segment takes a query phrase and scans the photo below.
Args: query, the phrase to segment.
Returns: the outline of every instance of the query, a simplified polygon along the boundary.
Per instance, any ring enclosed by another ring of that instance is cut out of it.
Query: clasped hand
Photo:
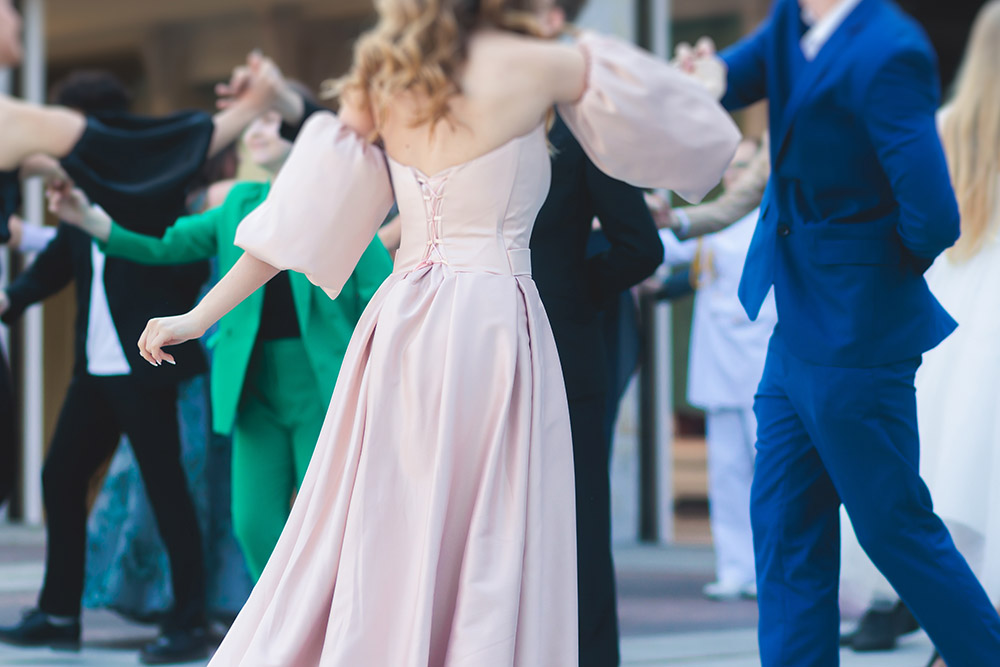
[[[701,37],[694,47],[685,42],[678,44],[675,50],[675,57],[672,63],[682,71],[690,75],[702,83],[716,99],[722,100],[727,88],[727,67],[725,63],[717,54],[714,41],[707,37]]]

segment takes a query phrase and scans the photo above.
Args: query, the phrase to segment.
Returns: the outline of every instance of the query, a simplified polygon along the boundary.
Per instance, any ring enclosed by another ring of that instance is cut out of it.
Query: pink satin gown
[[[531,276],[529,241],[533,223],[550,187],[550,162],[543,126],[475,159],[430,176],[396,162],[345,128],[332,113],[311,118],[267,201],[243,222],[236,243],[277,267],[302,271],[333,294],[340,288],[395,198],[404,229],[394,271],[367,307],[347,352],[323,431],[284,532],[256,588],[213,660],[211,665],[387,667],[574,667],[578,664],[573,463],[567,401],[553,336]],[[590,89],[582,101],[561,111],[604,168],[678,188],[698,199],[718,181],[740,137],[729,119],[701,87],[630,47],[592,36]],[[608,122],[608,91],[646,125],[641,141],[622,147],[621,136],[633,136],[635,116]],[[601,149],[602,144],[638,151],[615,158]],[[622,77],[622,68],[648,79],[642,85]]]

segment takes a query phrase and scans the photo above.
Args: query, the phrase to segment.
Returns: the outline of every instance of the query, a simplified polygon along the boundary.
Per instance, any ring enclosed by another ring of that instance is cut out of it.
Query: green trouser
[[[292,498],[303,478],[321,430],[327,407],[323,400],[301,338],[267,341],[259,345],[251,359],[235,424],[233,438],[232,510],[234,530],[243,552],[250,572],[255,581],[259,578],[288,518]]]

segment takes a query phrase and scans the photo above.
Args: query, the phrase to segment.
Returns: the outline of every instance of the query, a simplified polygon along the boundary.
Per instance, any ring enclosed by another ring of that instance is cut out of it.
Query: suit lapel
[[[824,77],[845,67],[849,59],[846,55],[845,48],[864,25],[863,19],[870,13],[878,0],[862,0],[846,18],[823,46],[813,61],[805,63],[792,87],[790,94],[786,102],[773,154],[778,159],[781,155],[797,113],[803,104],[815,90],[818,84]],[[792,49],[800,49],[800,41],[796,38],[791,46]]]

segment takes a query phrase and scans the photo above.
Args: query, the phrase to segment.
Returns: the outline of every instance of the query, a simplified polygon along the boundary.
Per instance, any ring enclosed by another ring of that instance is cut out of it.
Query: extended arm
[[[160,238],[134,232],[117,224],[101,209],[90,204],[83,193],[64,185],[48,188],[49,210],[62,220],[79,228],[98,241],[104,253],[144,264],[163,265],[187,263],[212,258],[218,250],[216,229],[225,213],[221,206],[200,214],[181,217]]]
[[[224,108],[213,117],[213,132],[208,151],[209,158],[237,139],[242,132],[260,113],[270,108],[278,109],[287,123],[300,124],[306,108],[301,97],[288,86],[273,62],[257,54],[251,54],[246,67],[238,69],[231,84],[219,91],[236,96],[222,104]],[[84,114],[66,108],[41,106],[0,95],[0,170],[10,170],[16,168],[30,156],[38,153],[58,158],[67,157],[82,136],[86,125]]]
[[[279,270],[246,252],[218,283],[210,291],[194,309],[184,315],[151,320],[138,341],[138,346],[141,356],[153,365],[159,365],[163,362],[175,363],[172,355],[163,351],[162,347],[174,345],[202,336],[208,328],[276,275]]]
[[[211,258],[218,253],[216,226],[221,214],[218,209],[213,209],[201,214],[180,218],[175,224],[168,228],[161,238],[136,233],[111,222],[107,242],[101,244],[101,249],[109,255],[120,257],[144,264],[163,265],[187,263]]]
[[[17,100],[0,94],[0,170],[11,170],[17,168],[30,156],[37,153],[60,157],[67,155],[82,135],[85,125],[85,120],[82,114],[68,109],[56,107],[46,107]]]
[[[904,246],[913,255],[920,270],[926,270],[937,255],[954,243],[959,234],[959,211],[952,187],[946,160],[935,123],[935,114],[938,103],[938,91],[934,64],[931,54],[921,49],[913,49],[893,55],[879,70],[872,81],[865,100],[863,120],[899,207],[898,232]]]
[[[580,46],[590,59],[589,75],[583,96],[575,104],[559,104],[559,113],[594,164],[607,174],[636,186],[670,189],[688,201],[697,202],[717,184],[735,152],[741,134],[729,115],[701,82],[646,52],[610,38],[587,33],[580,41]]]
[[[294,129],[288,139],[293,141],[303,121],[318,108],[306,102],[301,95],[291,88],[274,62],[255,51],[248,56],[246,65],[236,68],[229,83],[216,86],[216,91],[220,98],[219,105],[222,110],[213,117],[214,131],[208,153],[209,158],[237,140],[249,124],[266,109],[274,109],[281,114],[284,125]]]
[[[364,110],[345,103],[341,117],[319,113],[308,122],[265,201],[241,222],[235,243],[248,251],[191,312],[180,316],[150,320],[139,342],[140,354],[155,365],[173,359],[161,349],[194,338],[273,277],[281,269],[298,270],[331,293],[337,293],[349,277],[392,203],[392,192],[384,155],[364,139],[373,125],[372,117]]]
[[[675,217],[679,220],[674,230],[679,238],[686,239],[695,238],[719,231],[740,220],[760,205],[770,174],[769,146],[765,140],[742,176],[718,198],[711,202],[675,210]]]
[[[726,92],[722,99],[723,106],[731,111],[753,104],[765,98],[767,94],[766,67],[766,47],[770,38],[772,21],[769,19],[753,33],[724,51],[720,56],[728,69]]]

